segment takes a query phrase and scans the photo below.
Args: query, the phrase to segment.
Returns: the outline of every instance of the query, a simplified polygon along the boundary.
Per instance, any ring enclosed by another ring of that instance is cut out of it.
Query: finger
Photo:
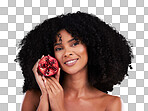
[[[55,92],[60,89],[59,88],[57,85],[52,79],[48,78],[46,79],[50,86],[49,86],[54,94],[55,93],[57,93]]]
[[[34,71],[37,72],[37,68],[38,68],[39,62],[44,56],[43,54],[42,57],[39,59],[38,60],[34,66]],[[39,73],[35,73],[37,74]]]
[[[53,77],[50,77],[51,79],[54,83],[55,85],[56,83],[57,88],[62,90],[63,89],[59,82],[60,81],[56,81],[58,80]]]
[[[33,68],[34,71],[37,72],[37,67],[38,69],[39,62],[44,56],[43,54],[42,57],[39,59],[38,60],[35,64]],[[34,73],[37,74],[39,73]]]
[[[56,93],[56,88],[55,87],[57,86],[52,85],[55,83],[52,83],[52,82],[49,78],[45,78],[45,85],[46,89],[49,94]]]
[[[42,55],[41,59],[38,59],[38,60],[35,64],[33,68],[34,71],[37,71],[38,64],[40,60],[44,57],[44,55]]]
[[[42,55],[41,59],[45,56],[43,55]]]
[[[62,87],[58,81],[53,77],[50,77],[49,81],[50,81],[55,88],[56,89],[61,89]]]
[[[38,63],[40,60],[39,58],[38,60],[35,64],[32,70],[34,74],[36,81],[40,88],[42,92],[46,92],[46,89],[44,83],[43,84],[43,80],[41,76],[42,75],[39,75],[37,70],[38,64]]]
[[[35,64],[32,70],[33,70],[33,71],[35,75],[35,77],[38,73],[37,72],[38,63],[40,60],[39,58],[38,60]]]
[[[38,63],[40,60],[39,58],[38,60],[35,64],[33,68],[35,69],[33,70],[37,70],[36,67],[37,69]]]
[[[42,88],[46,90],[45,83],[47,81],[43,81],[46,80],[44,78],[46,77],[42,76],[42,79],[43,83]]]
[[[59,83],[60,73],[61,68],[60,67],[56,75],[55,76],[55,77]]]
[[[48,94],[52,94],[52,91],[50,86],[49,88],[50,84],[51,83],[47,83],[47,79],[44,77],[43,76],[44,82],[44,83],[46,90],[48,93]]]

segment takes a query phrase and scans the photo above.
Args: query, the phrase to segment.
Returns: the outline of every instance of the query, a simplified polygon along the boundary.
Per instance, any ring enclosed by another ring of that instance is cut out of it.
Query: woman
[[[78,111],[82,110],[89,111],[121,111],[122,106],[121,101],[119,97],[107,94],[108,92],[113,90],[113,86],[121,83],[124,78],[127,74],[128,70],[128,65],[131,69],[131,60],[133,56],[129,42],[120,34],[113,28],[104,22],[94,15],[81,12],[75,13],[69,13],[65,15],[61,15],[47,20],[37,26],[31,31],[27,34],[25,38],[21,41],[20,45],[21,49],[17,56],[15,61],[19,62],[22,69],[23,75],[25,79],[24,82],[23,91],[25,95],[22,106],[22,111],[49,111],[47,110],[56,111]],[[56,58],[60,65],[60,69],[57,74],[53,77],[45,77],[38,74],[37,69],[38,63],[41,57],[49,54]]]

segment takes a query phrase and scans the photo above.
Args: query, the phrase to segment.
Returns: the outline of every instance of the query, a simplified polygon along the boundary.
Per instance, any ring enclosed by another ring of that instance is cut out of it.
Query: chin
[[[70,75],[76,74],[78,71],[74,69],[70,68],[72,69],[68,68],[70,69],[66,70],[68,69],[64,70],[63,71]]]
[[[64,68],[63,71],[70,75],[76,74],[80,72],[82,72],[82,71],[87,69],[87,67],[83,66],[85,67],[78,66],[80,67],[75,67],[71,68],[73,67],[69,68]]]

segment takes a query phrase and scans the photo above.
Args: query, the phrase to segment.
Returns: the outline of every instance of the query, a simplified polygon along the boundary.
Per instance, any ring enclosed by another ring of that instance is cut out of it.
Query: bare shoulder
[[[122,107],[121,98],[117,96],[115,96],[109,95],[105,98],[108,99],[108,103],[106,109],[106,111],[121,111],[121,105]]]
[[[122,105],[120,97],[107,94],[101,91],[98,91],[97,94],[99,96],[95,97],[97,98],[96,101],[97,99],[96,103],[99,103],[98,108],[100,109],[99,105],[100,106],[102,106],[100,107],[104,110],[102,111],[106,110],[104,111],[121,111],[121,105]]]
[[[38,90],[33,90],[35,89],[26,91],[26,93],[23,101],[21,110],[24,111],[36,111],[36,109],[38,105],[40,100],[41,92]]]

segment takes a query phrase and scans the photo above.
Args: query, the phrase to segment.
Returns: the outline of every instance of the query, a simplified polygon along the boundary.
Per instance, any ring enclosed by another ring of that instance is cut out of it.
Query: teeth
[[[78,60],[74,60],[66,62],[66,64],[69,64],[74,62]]]

